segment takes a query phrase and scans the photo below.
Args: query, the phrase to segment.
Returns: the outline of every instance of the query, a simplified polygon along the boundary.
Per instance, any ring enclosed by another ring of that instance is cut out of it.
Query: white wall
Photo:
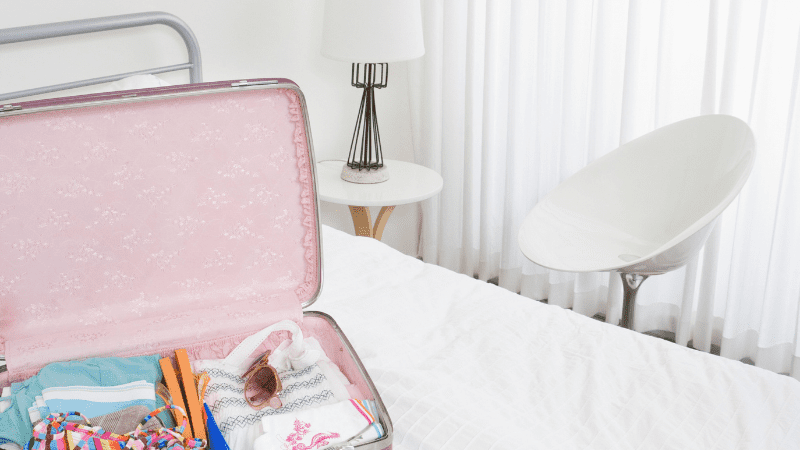
[[[4,28],[148,11],[163,11],[176,15],[188,24],[196,36],[201,48],[204,81],[269,77],[286,77],[298,83],[306,96],[317,160],[346,159],[362,91],[350,86],[350,64],[324,58],[320,55],[323,0],[261,0],[257,1],[161,0],[120,1],[116,0],[37,0],[19,1],[1,0],[0,5],[0,28]],[[0,46],[0,93],[83,79],[187,62],[186,51],[183,42],[175,32],[163,25],[142,28]],[[384,154],[389,159],[413,161],[406,63],[395,63],[391,65],[388,88],[377,91],[376,97]],[[416,255],[419,217],[418,205],[405,205],[396,208],[384,232],[384,242],[405,253]],[[353,228],[347,206],[324,203],[320,204],[322,222],[352,234]],[[163,79],[176,84],[188,82],[188,71],[158,75]],[[88,92],[79,88],[63,96]]]

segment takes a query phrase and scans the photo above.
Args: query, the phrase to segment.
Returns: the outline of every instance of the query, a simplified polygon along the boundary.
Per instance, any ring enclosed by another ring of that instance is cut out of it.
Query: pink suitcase
[[[197,84],[45,100],[0,106],[0,352],[6,358],[8,371],[0,374],[0,386],[27,378],[49,362],[104,356],[170,355],[176,348],[186,348],[193,359],[221,359],[245,337],[283,318],[298,322],[306,335],[316,337],[330,357],[355,386],[356,395],[376,401],[385,437],[356,447],[370,450],[391,448],[393,426],[378,393],[352,346],[332,318],[322,313],[302,310],[312,304],[320,293],[322,278],[320,235],[312,143],[304,97],[296,84],[284,78]]]

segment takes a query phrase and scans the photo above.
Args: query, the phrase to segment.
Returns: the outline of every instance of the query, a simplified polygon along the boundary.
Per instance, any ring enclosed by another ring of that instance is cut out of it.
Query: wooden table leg
[[[353,222],[356,235],[361,236],[372,237],[378,240],[381,240],[383,232],[390,216],[396,206],[386,206],[382,207],[373,226],[372,223],[369,207],[359,206],[349,206],[350,211]]]
[[[385,206],[381,208],[374,225],[372,237],[380,241],[386,224],[388,221],[388,219],[395,207],[396,206]]]
[[[349,206],[350,211],[352,218],[356,235],[361,236],[372,237],[371,223],[371,219],[369,207],[359,206]]]

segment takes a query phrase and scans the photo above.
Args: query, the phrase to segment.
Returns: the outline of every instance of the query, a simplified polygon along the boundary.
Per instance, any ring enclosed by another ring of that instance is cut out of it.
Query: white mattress
[[[367,368],[388,409],[394,425],[394,449],[526,449],[530,448],[655,449],[800,449],[800,381],[606,324],[554,306],[544,305],[489,284],[410,258],[373,239],[354,237],[328,227],[323,227],[324,283],[320,299],[310,308],[330,313],[346,333]]]

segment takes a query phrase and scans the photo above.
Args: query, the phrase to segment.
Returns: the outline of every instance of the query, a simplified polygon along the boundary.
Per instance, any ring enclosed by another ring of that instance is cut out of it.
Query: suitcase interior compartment
[[[301,321],[297,321],[303,333],[304,338],[313,337],[318,341],[328,357],[336,364],[352,385],[348,389],[353,398],[373,400],[378,399],[377,393],[363,365],[343,332],[332,318],[326,314],[314,311],[308,311],[303,314]],[[157,352],[161,357],[174,357],[175,350],[182,348],[186,349],[190,361],[212,359],[224,359],[241,341],[271,324],[266,323],[260,328],[244,333],[201,342],[197,342],[173,348],[161,349]],[[272,333],[268,339],[253,351],[252,357],[256,357],[268,351],[272,351],[283,341],[292,338],[287,331],[277,331]],[[142,353],[127,355],[113,355],[116,356],[144,356],[156,353]]]
[[[393,435],[393,425],[387,410],[363,364],[347,338],[332,317],[320,312],[308,311],[304,314],[301,326],[305,335],[315,337],[320,343],[327,356],[339,367],[342,372],[355,387],[355,392],[351,392],[354,398],[374,400],[378,410],[378,419],[383,429],[383,438],[356,446],[356,448],[366,450],[379,450],[390,449]]]
[[[323,313],[313,312],[304,313],[303,321],[301,325],[305,336],[310,336],[317,339],[328,357],[334,362],[353,385],[351,392],[354,398],[374,400],[372,383],[366,377],[366,372],[351,346],[333,319]]]

